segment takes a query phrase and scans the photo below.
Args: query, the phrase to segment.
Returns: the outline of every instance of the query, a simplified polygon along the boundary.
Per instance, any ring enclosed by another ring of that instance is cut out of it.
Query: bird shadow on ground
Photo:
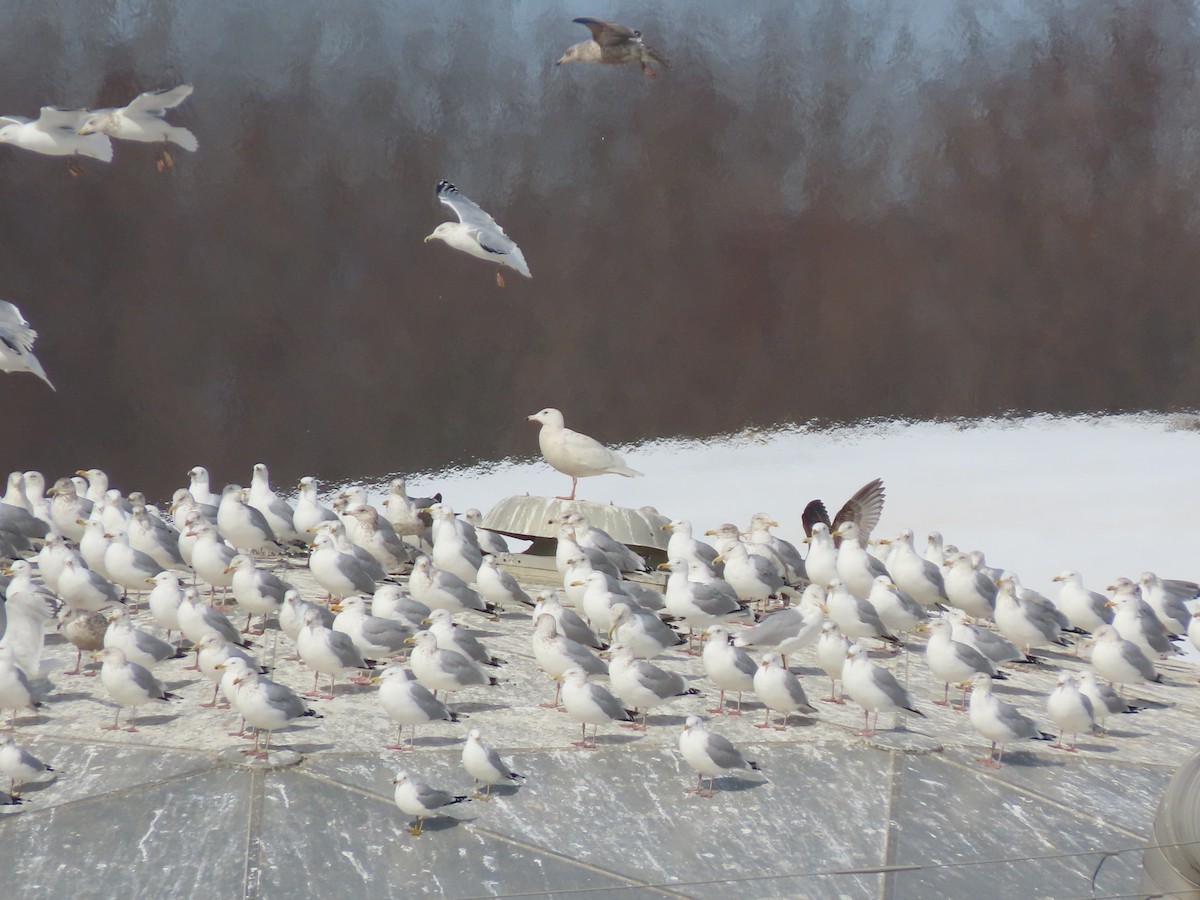
[[[640,731],[635,734],[610,734],[599,736],[596,740],[599,745],[621,745],[630,743],[642,739],[644,736]]]
[[[445,831],[463,825],[473,824],[477,817],[465,817],[461,818],[449,816],[439,816],[425,819],[423,829],[426,832],[436,832]]]
[[[1141,732],[1107,729],[1100,739],[1109,738],[1125,739],[1138,738],[1143,738],[1147,736],[1147,732]]]
[[[721,792],[742,792],[760,788],[769,783],[767,780],[755,780],[747,779],[735,776],[726,776],[717,778],[714,783],[714,790]]]
[[[199,683],[201,679],[195,678],[164,683],[168,691],[176,691],[189,686]]]
[[[64,701],[89,700],[95,699],[91,694],[83,691],[63,692],[54,691],[52,699],[56,702]]]
[[[1117,752],[1117,747],[1109,745],[1092,743],[1076,743],[1077,750],[1092,753],[1103,753],[1107,754]]]
[[[506,709],[504,705],[479,702],[470,702],[456,705],[453,708],[456,713],[468,713],[477,712],[500,711]]]
[[[416,739],[414,748],[418,750],[424,747],[439,747],[450,746],[462,743],[462,739],[454,736],[429,736]]]
[[[501,797],[505,798],[513,796],[520,792],[522,785],[510,784],[508,785],[495,785],[492,787],[491,794],[492,797]]]
[[[1004,767],[1023,768],[1055,768],[1064,767],[1069,762],[1069,758],[1049,758],[1025,751],[1010,752],[1006,751],[1003,757],[1002,762]]]
[[[279,750],[289,750],[293,752],[305,755],[327,750],[332,750],[336,748],[336,744],[330,743],[325,743],[303,744],[293,743],[288,745],[279,744],[272,747],[272,752]]]
[[[136,723],[139,728],[144,725],[151,726],[163,725],[174,721],[180,718],[180,714],[165,714],[161,715],[138,716]]]

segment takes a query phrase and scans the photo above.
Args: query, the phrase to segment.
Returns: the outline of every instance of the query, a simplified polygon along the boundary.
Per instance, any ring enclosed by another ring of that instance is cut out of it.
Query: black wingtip
[[[499,680],[494,677],[489,677],[489,686],[496,686],[499,684]]]
[[[1003,672],[999,671],[995,671],[991,676],[993,680],[997,680],[1002,681],[1009,680],[1009,676]]]
[[[1038,736],[1034,739],[1044,741],[1050,741],[1055,740],[1055,735],[1045,733],[1039,731]]]
[[[463,802],[469,802],[472,798],[466,795],[458,795],[452,800],[450,805]]]
[[[761,767],[757,762],[753,761],[748,761],[748,765],[751,770],[757,771],[761,771]]]
[[[924,713],[918,709],[910,707],[905,707],[908,711],[922,718],[926,718]]]

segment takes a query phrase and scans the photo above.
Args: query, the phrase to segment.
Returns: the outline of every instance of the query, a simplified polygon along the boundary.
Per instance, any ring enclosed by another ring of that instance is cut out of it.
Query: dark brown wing
[[[818,499],[808,503],[802,514],[802,522],[805,533],[807,537],[811,537],[814,524],[819,522],[829,526],[832,524],[826,508],[822,501]]]
[[[639,37],[639,33],[622,25],[588,17],[583,17],[572,20],[576,23],[584,25],[591,31],[593,40],[602,47],[614,46],[626,43]]]
[[[885,491],[882,479],[876,478],[858,490],[842,507],[834,518],[832,530],[836,531],[843,524],[852,520],[857,525],[864,546],[880,520],[885,498]]]

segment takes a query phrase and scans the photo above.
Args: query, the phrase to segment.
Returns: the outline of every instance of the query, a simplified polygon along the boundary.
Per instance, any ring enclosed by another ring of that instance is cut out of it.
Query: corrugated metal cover
[[[523,495],[508,497],[498,502],[485,516],[482,523],[484,528],[517,538],[556,538],[559,530],[557,519],[566,513],[576,511],[586,516],[592,525],[603,530],[620,542],[630,546],[666,550],[669,534],[661,528],[666,519],[648,510],[627,508],[581,500],[567,501],[549,497]]]

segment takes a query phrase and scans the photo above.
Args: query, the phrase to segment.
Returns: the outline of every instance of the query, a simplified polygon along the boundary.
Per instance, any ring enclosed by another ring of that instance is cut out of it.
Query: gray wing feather
[[[454,795],[417,782],[414,787],[418,802],[427,809],[432,810],[452,803],[455,799]]]
[[[871,670],[874,684],[887,695],[894,704],[902,708],[912,708],[914,704],[908,691],[902,687],[892,674],[881,667],[873,666]]]
[[[642,686],[649,690],[659,697],[664,699],[682,694],[686,689],[686,683],[680,675],[666,671],[639,660],[635,669],[638,679]]]
[[[335,559],[339,572],[346,578],[351,581],[356,591],[369,594],[374,592],[376,588],[376,582],[368,573],[356,557],[341,552]]]
[[[612,719],[620,721],[629,721],[629,716],[624,705],[613,695],[601,686],[589,683],[585,685],[591,698],[601,709],[605,715]]]
[[[748,646],[760,645],[765,646],[773,646],[779,644],[796,633],[802,621],[802,615],[798,608],[792,607],[771,614],[758,624],[744,631],[740,635],[744,644]]]
[[[505,778],[509,779],[513,779],[513,773],[509,767],[504,763],[495,749],[489,746],[484,746],[487,763]]]
[[[961,642],[951,640],[951,646],[952,650],[961,662],[978,672],[985,672],[993,676],[996,672],[992,662],[975,648]]]
[[[268,701],[271,705],[282,709],[289,718],[297,718],[303,716],[307,709],[306,705],[299,696],[285,686],[268,679],[260,679],[260,685],[264,688],[264,692]]]
[[[1155,676],[1155,670],[1153,664],[1136,644],[1123,640],[1119,645],[1123,659],[1138,670],[1139,674],[1148,680],[1152,680]]]
[[[737,748],[724,736],[710,732],[706,734],[705,750],[714,764],[724,769],[732,769],[749,768],[746,760]]]
[[[142,690],[153,699],[162,699],[165,692],[165,688],[162,683],[149,672],[146,668],[135,663],[127,663],[134,681],[138,688]]]
[[[997,716],[1005,727],[1018,737],[1025,738],[1036,737],[1040,735],[1040,730],[1034,721],[1023,714],[1013,705],[997,700],[996,705]]]
[[[752,678],[757,671],[758,666],[750,655],[743,650],[737,649],[735,660],[735,664],[737,669],[742,673]]]
[[[132,633],[134,642],[139,650],[151,656],[159,662],[172,658],[176,652],[175,646],[147,632],[135,629]]]
[[[733,612],[740,608],[736,600],[730,597],[711,585],[692,583],[693,600],[696,604],[706,615],[717,616]]]
[[[369,617],[364,620],[363,629],[363,635],[370,643],[394,650],[399,650],[403,648],[405,639],[410,636],[410,631],[396,621],[375,617]]]
[[[366,663],[348,635],[343,633],[330,630],[327,636],[329,645],[341,665],[356,668],[366,668]]]
[[[608,665],[591,652],[587,648],[564,635],[560,635],[560,648],[571,660],[573,664],[581,668],[590,675],[602,675],[608,673]]]
[[[414,702],[425,716],[432,720],[449,720],[453,717],[451,711],[447,705],[433,696],[427,689],[417,683],[410,683],[409,694],[410,699]]]
[[[487,677],[472,660],[456,651],[438,649],[438,663],[440,667],[463,685],[485,684],[489,681]]]

